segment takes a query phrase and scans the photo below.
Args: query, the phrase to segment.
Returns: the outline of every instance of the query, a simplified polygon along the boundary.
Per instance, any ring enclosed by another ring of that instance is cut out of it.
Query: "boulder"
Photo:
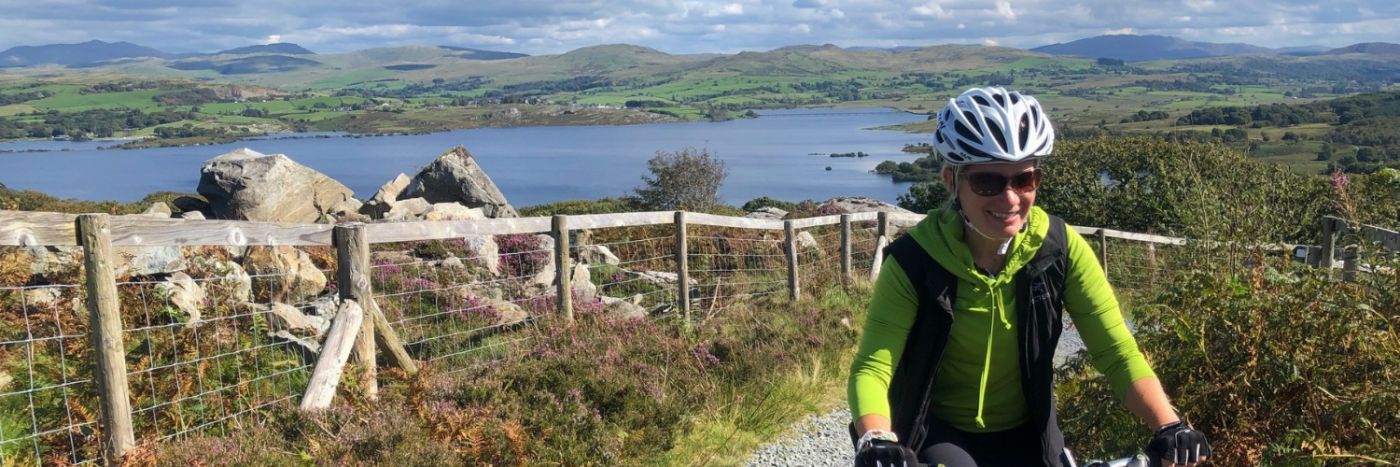
[[[623,317],[634,319],[642,319],[648,317],[648,311],[636,302],[640,301],[641,296],[635,296],[630,299],[626,299],[604,296],[598,298],[604,303],[606,311]]]
[[[318,269],[305,252],[288,246],[250,248],[245,261],[245,268],[255,277],[254,282],[260,289],[269,290],[273,301],[288,303],[301,303],[320,294],[326,288],[327,279],[324,273]]]
[[[165,282],[158,283],[155,287],[158,296],[165,297],[170,305],[181,314],[181,318],[187,328],[197,327],[201,319],[201,308],[206,301],[207,297],[204,289],[187,274],[183,272],[178,272],[170,276]]]
[[[435,203],[422,216],[422,220],[431,221],[462,220],[469,220],[486,219],[484,212],[481,208],[469,208],[457,203]]]
[[[786,211],[775,207],[764,207],[751,212],[744,217],[759,219],[782,220],[786,218],[790,214]]]
[[[78,271],[81,267],[83,256],[81,247],[75,246],[32,246],[25,247],[25,251],[30,260],[29,265],[31,274],[37,276],[51,279],[63,274]]]
[[[483,266],[493,275],[501,275],[499,247],[493,236],[487,235],[470,235],[462,238],[467,249],[472,252],[472,256],[467,259]]]
[[[465,148],[459,146],[442,154],[433,162],[413,177],[409,185],[399,196],[399,200],[420,197],[424,198],[431,203],[454,202],[473,208],[481,208],[486,216],[490,218],[518,217],[517,213],[487,174],[481,169],[472,156]]]
[[[637,276],[636,277],[659,287],[672,287],[676,285],[679,280],[679,275],[673,272],[655,271],[637,271],[633,273]],[[698,281],[693,277],[688,279],[688,284],[693,287],[698,286]]]
[[[590,302],[596,299],[598,289],[596,285],[591,282],[590,270],[587,264],[580,263],[575,265],[572,272],[571,287],[575,295],[575,300]]]
[[[394,221],[404,221],[421,219],[423,215],[430,211],[433,207],[429,202],[422,198],[411,198],[395,202],[392,206],[389,212],[384,215],[382,219]]]
[[[396,178],[381,186],[374,196],[367,202],[362,205],[360,212],[374,219],[382,219],[392,209],[401,192],[409,185],[411,179],[407,175],[400,173]]]
[[[809,231],[801,231],[796,237],[795,241],[799,249],[816,249],[820,247],[814,236]]]
[[[33,287],[31,288],[23,288],[20,297],[29,312],[57,310],[65,311],[82,312],[84,306],[76,288],[58,287]],[[67,293],[64,291],[72,291]]]
[[[873,199],[864,197],[838,197],[825,201],[822,206],[824,212],[828,211],[832,214],[844,214],[864,212],[887,212],[912,213],[912,211],[907,210],[898,206]]]
[[[606,245],[589,245],[582,247],[579,254],[581,262],[591,264],[606,264],[615,266],[620,265],[621,261]]]
[[[268,320],[273,331],[282,330],[288,331],[295,335],[304,336],[320,336],[320,329],[307,315],[295,307],[282,303],[272,303],[266,310],[272,319]]]
[[[230,300],[235,303],[250,301],[252,296],[252,280],[241,265],[234,261],[204,256],[196,256],[190,259],[190,270],[203,277],[207,277],[203,284],[206,294],[213,296],[216,301]]]
[[[206,220],[205,215],[200,211],[186,211],[181,214],[179,218],[190,220]]]
[[[244,148],[227,153],[206,161],[202,169],[198,189],[199,194],[208,199],[213,218],[291,223],[308,223],[328,220],[341,213],[355,212],[359,207],[358,201],[354,200],[352,190],[327,176],[295,162],[283,154],[266,155]]]
[[[155,202],[140,215],[159,218],[171,218],[173,213],[171,209],[165,202]]]
[[[318,297],[302,309],[303,314],[315,330],[314,335],[321,336],[328,332],[331,324],[338,311],[342,301],[336,294],[330,294]]]
[[[182,196],[173,200],[172,203],[176,209],[183,213],[200,212],[207,216],[212,212],[209,203],[203,199],[189,196]]]

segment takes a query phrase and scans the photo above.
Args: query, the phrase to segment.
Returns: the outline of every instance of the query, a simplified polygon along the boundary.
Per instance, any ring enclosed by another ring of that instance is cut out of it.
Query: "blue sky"
[[[1160,34],[1210,42],[1243,42],[1269,47],[1316,45],[1333,47],[1375,41],[1400,43],[1400,2],[1393,0],[1162,0],[1087,0],[1083,1],[1007,0],[737,0],[704,1],[616,0],[432,0],[397,5],[381,0],[184,0],[180,1],[0,0],[0,48],[91,40],[128,41],[172,52],[205,52],[275,41],[293,42],[322,53],[401,45],[450,45],[536,54],[560,53],[586,46],[611,43],[637,44],[672,53],[733,52],[771,49],[787,45],[832,43],[841,46],[919,46],[950,43],[987,44],[1026,48],[1108,33]]]

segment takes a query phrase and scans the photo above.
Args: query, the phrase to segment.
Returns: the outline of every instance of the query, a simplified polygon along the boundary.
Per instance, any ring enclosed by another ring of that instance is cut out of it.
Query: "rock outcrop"
[[[198,192],[208,200],[213,218],[291,223],[334,222],[337,218],[359,210],[360,205],[349,188],[321,173],[299,164],[282,154],[266,155],[244,148],[207,160],[202,169]]]
[[[413,177],[408,187],[401,192],[398,199],[423,198],[430,203],[456,202],[470,208],[481,208],[486,216],[492,218],[509,218],[519,216],[487,174],[481,168],[465,148],[459,146],[446,152]]]

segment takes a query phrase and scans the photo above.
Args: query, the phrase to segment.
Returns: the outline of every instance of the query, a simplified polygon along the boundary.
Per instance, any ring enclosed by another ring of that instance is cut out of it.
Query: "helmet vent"
[[[997,102],[999,106],[1006,106],[1005,98],[1000,94],[996,94],[992,96]]]
[[[1030,120],[1028,115],[1022,114],[1020,119],[1019,130],[1019,138],[1018,140],[1023,147],[1029,143]]]
[[[972,96],[973,101],[980,105],[986,106],[990,106],[990,103],[984,97],[980,96]]]
[[[989,118],[985,120],[988,132],[992,134],[1002,151],[1011,151],[1006,142],[1004,132],[1000,129],[996,123]]]
[[[979,145],[981,142],[981,138],[960,121],[954,123],[955,131],[963,138],[977,142]]]

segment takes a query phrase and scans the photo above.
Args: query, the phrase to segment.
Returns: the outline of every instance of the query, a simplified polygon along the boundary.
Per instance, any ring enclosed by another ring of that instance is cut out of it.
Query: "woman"
[[[1067,311],[1088,348],[1094,366],[1107,376],[1116,394],[1154,433],[1145,450],[1155,465],[1194,465],[1211,452],[1204,435],[1181,422],[1121,318],[1119,307],[1093,251],[1080,235],[1033,204],[1040,178],[1037,161],[1053,152],[1054,131],[1035,98],[999,88],[973,88],[951,100],[939,114],[934,143],[946,163],[941,175],[953,198],[948,207],[933,212],[885,251],[887,257],[875,286],[861,342],[847,387],[857,445],[856,467],[927,464],[947,466],[1036,465],[1055,467],[1069,464],[1054,409],[1052,360],[1061,330],[1061,315]]]

